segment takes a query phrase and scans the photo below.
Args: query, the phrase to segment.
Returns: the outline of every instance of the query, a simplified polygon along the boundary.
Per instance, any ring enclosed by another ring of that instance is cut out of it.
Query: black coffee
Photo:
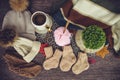
[[[39,25],[43,25],[44,24],[46,20],[46,16],[45,15],[41,13],[38,13],[34,15],[33,19],[32,19],[34,24]]]

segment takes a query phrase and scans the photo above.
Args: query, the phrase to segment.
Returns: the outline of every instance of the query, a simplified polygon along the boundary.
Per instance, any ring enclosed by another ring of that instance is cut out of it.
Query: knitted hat
[[[35,29],[33,25],[32,25],[30,20],[31,16],[31,13],[29,11],[17,12],[13,10],[11,10],[7,12],[3,20],[2,29],[11,28],[9,29],[14,29],[17,33],[19,36],[24,37],[31,40],[35,40],[36,38],[35,33]]]
[[[21,37],[17,37],[19,38],[13,43],[13,46],[18,53],[19,54],[22,56],[25,61],[29,63],[30,62],[33,60],[38,53],[41,45],[41,43],[37,41],[33,41],[26,38]]]

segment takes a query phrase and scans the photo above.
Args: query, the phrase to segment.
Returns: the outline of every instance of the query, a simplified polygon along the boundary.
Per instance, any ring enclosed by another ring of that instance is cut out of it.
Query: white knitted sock
[[[57,49],[56,50],[53,56],[50,58],[44,61],[43,66],[45,70],[49,70],[55,68],[57,68],[59,63],[59,61],[62,55],[62,51],[61,51]]]
[[[60,63],[60,68],[61,70],[67,72],[65,71],[69,71],[71,67],[76,61],[76,56],[74,54],[71,46],[64,46],[62,59]]]
[[[48,58],[52,57],[53,53],[53,51],[52,46],[48,47],[45,47],[44,49],[46,57],[47,60]]]
[[[79,74],[84,71],[88,69],[89,67],[88,58],[86,53],[80,53],[79,51],[78,55],[78,59],[77,62],[73,65],[72,70],[74,74]]]

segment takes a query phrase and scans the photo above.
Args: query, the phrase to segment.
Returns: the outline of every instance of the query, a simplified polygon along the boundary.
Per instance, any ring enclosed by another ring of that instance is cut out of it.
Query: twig
[[[68,20],[67,22],[64,29],[63,34],[65,32],[70,22]]]

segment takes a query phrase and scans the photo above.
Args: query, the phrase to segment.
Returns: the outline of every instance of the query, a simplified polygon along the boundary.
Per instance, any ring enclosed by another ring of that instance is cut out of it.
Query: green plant
[[[96,25],[92,25],[88,27],[83,31],[82,36],[83,41],[86,48],[93,49],[97,49],[101,47],[105,42],[106,41],[106,37],[104,31],[102,30],[103,29]]]

